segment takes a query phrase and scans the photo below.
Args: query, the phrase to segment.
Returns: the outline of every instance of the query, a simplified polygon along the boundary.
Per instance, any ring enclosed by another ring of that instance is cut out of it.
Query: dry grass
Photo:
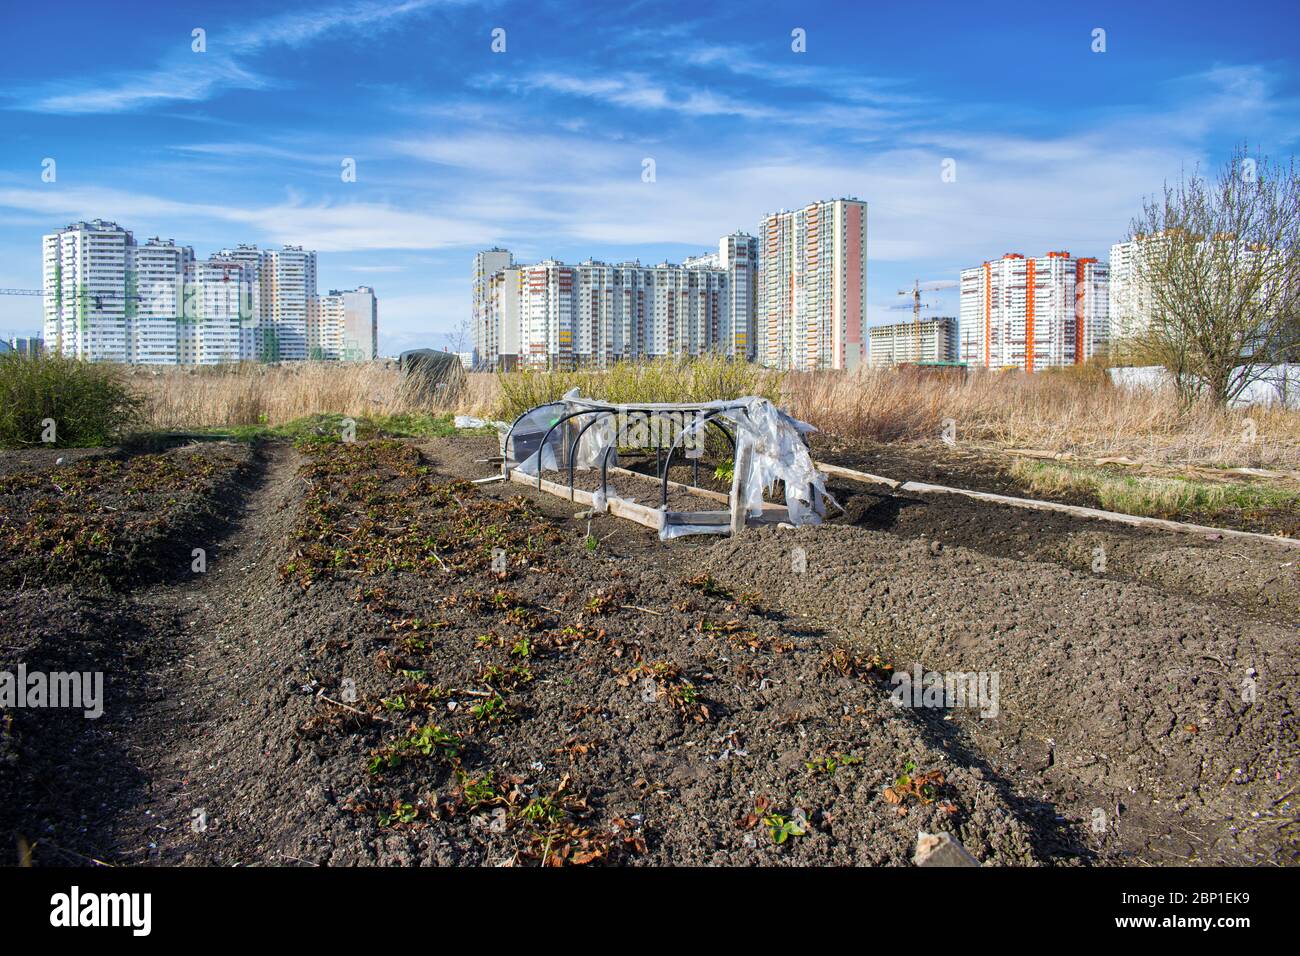
[[[1079,457],[1128,456],[1142,461],[1205,465],[1297,468],[1300,464],[1300,411],[1281,409],[1224,410],[1205,403],[1183,410],[1171,390],[1153,391],[1127,390],[1112,386],[1101,369],[1088,368],[1033,375],[972,372],[967,378],[924,377],[886,369],[864,369],[855,374],[825,373],[791,375],[785,380],[784,398],[789,411],[844,441],[932,441],[940,436],[946,419],[953,420],[957,442],[1073,453]]]
[[[128,382],[145,396],[147,418],[153,427],[164,429],[211,428],[263,425],[280,426],[312,414],[331,413],[356,417],[373,417],[425,412],[462,412],[475,415],[490,412],[497,393],[493,375],[471,375],[464,390],[431,400],[404,385],[395,364],[382,362],[360,363],[307,362],[295,365],[265,366],[255,364],[187,370],[181,369],[154,370],[137,367],[129,371]]]
[[[617,401],[689,401],[756,393],[775,398],[792,413],[845,443],[935,440],[947,418],[954,421],[958,443],[1070,452],[1082,458],[1124,454],[1138,460],[1176,464],[1300,468],[1300,411],[1279,409],[1223,410],[1204,405],[1182,410],[1171,392],[1129,391],[1112,387],[1100,369],[1070,370],[1033,375],[973,373],[965,379],[924,377],[886,369],[864,369],[855,374],[827,372],[778,374],[749,365],[710,360],[691,363],[660,362],[601,371],[469,375],[465,389],[432,402],[406,388],[392,363],[308,363],[298,366],[251,366],[193,371],[134,369],[127,380],[145,394],[150,424],[165,429],[284,424],[310,414],[335,413],[354,417],[448,412],[510,419],[522,409],[555,398],[576,385],[586,395]]]

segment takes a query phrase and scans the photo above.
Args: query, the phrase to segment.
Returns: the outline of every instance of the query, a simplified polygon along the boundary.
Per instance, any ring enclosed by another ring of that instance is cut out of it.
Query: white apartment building
[[[589,260],[573,267],[550,259],[535,266],[520,266],[519,303],[519,363],[526,367],[573,367],[581,364],[602,367],[620,361],[697,355],[714,350],[720,339],[726,305],[726,273],[718,269],[663,263],[649,267],[632,261],[615,265]]]
[[[188,287],[192,290],[191,305],[179,326],[178,335],[181,365],[211,365],[238,362],[241,358],[241,327],[251,296],[250,282],[245,274],[243,265],[218,254],[192,265]]]
[[[756,343],[754,323],[757,312],[758,270],[759,263],[758,240],[745,232],[737,232],[720,239],[718,252],[689,258],[683,263],[686,267],[717,269],[726,275],[726,301],[722,312],[721,325],[715,338],[714,350],[728,356],[751,360],[755,357]]]
[[[43,336],[50,351],[94,361],[128,362],[130,357],[127,314],[128,282],[133,242],[132,234],[112,221],[95,220],[90,222],[78,222],[42,238],[44,306]]]
[[[521,320],[520,309],[524,279],[524,270],[512,265],[497,272],[489,278],[487,298],[482,324],[482,338],[475,344],[474,361],[476,366],[510,371],[518,368]]]
[[[1041,368],[1082,363],[1106,350],[1110,329],[1108,269],[1093,258],[1074,258],[1063,250],[1032,259],[1013,252],[960,273],[960,324],[970,334],[963,339],[963,362],[988,368],[1019,368],[1029,373]]]
[[[174,365],[180,362],[178,324],[187,321],[187,297],[195,292],[186,283],[193,265],[194,255],[192,248],[155,237],[143,244],[128,246],[133,267],[128,271],[127,290],[135,297],[128,297],[126,312],[129,318],[128,354],[127,361],[134,364]]]
[[[192,248],[156,237],[138,245],[130,232],[112,221],[79,222],[42,237],[45,339],[51,350],[88,360],[160,365],[306,359],[309,303],[316,298],[316,253],[296,247],[264,251],[248,244],[222,250],[204,262],[197,262]],[[377,312],[372,288],[362,287],[350,293],[340,325],[339,354],[373,357],[377,351]]]
[[[313,296],[309,303],[307,332],[309,357],[313,359],[361,361],[374,359],[377,355],[377,301],[372,287],[361,286],[354,290],[343,291],[333,290],[322,296]]]
[[[607,263],[589,259],[574,266],[552,259],[533,265],[516,265],[505,250],[491,250],[509,265],[486,278],[482,321],[476,323],[476,363],[495,368],[601,366],[620,361],[716,353],[747,358],[752,340],[755,239],[743,233],[722,238],[719,252],[689,259],[683,264],[644,265],[639,262]],[[474,261],[477,273],[484,253]]]
[[[959,362],[958,323],[956,317],[933,317],[923,319],[918,323],[907,321],[872,327],[868,331],[869,340],[868,363],[873,366],[890,366],[907,363]]]
[[[491,284],[494,276],[513,265],[513,257],[510,251],[497,247],[479,252],[475,255],[471,277],[472,293],[471,331],[476,365],[487,363],[487,355],[500,355],[499,330],[489,327],[489,300],[492,293]]]
[[[261,355],[261,329],[264,323],[270,323],[269,312],[264,306],[269,300],[263,296],[263,262],[265,253],[255,245],[239,244],[233,248],[223,248],[216,254],[220,259],[240,264],[247,284],[247,296],[240,316],[240,361],[258,361]]]
[[[307,335],[307,318],[310,300],[317,295],[317,257],[315,251],[306,251],[300,246],[285,246],[279,250],[266,250],[262,261],[261,291],[266,321],[260,324],[260,358],[264,361],[296,361],[308,358]]]
[[[757,359],[768,367],[806,369],[854,369],[865,360],[867,203],[852,198],[818,201],[798,210],[773,213],[762,218],[758,240],[760,258],[757,297]]]

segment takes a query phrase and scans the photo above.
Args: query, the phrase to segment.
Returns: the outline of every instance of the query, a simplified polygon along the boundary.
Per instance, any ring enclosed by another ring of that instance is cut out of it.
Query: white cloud
[[[242,24],[226,34],[208,36],[209,51],[201,54],[188,50],[165,57],[155,69],[116,74],[109,77],[54,81],[8,93],[12,107],[35,112],[62,114],[88,114],[125,112],[169,102],[193,102],[206,100],[226,89],[267,89],[279,84],[242,65],[238,59],[278,46],[298,47],[336,31],[386,28],[411,15],[437,5],[460,0],[407,0],[397,3],[366,0],[315,11],[296,12]]]

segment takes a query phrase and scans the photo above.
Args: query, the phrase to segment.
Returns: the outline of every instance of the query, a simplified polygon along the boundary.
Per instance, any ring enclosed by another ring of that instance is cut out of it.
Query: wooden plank
[[[730,511],[720,510],[718,511],[681,512],[665,512],[665,524],[675,526],[696,524],[701,525],[730,525]]]
[[[713,500],[730,503],[730,494],[719,492],[680,482],[669,480],[669,490],[677,490]],[[608,471],[613,474],[618,474],[653,482],[658,486],[662,480],[653,476],[617,466],[610,466]],[[765,501],[763,507],[765,511],[774,510],[788,511],[785,506]]]
[[[606,502],[609,513],[625,518],[659,531],[663,524],[663,511],[615,497],[609,497]],[[575,487],[571,495],[568,484],[561,484],[543,478],[540,482],[540,490],[564,499],[588,505],[592,505],[594,497],[593,493]],[[526,475],[512,468],[510,475],[510,480],[537,490],[539,486],[538,477]]]
[[[752,461],[752,446],[742,438],[739,451],[734,462],[733,481],[730,495],[731,525],[731,531],[733,535],[739,533],[745,526],[747,508],[741,500],[740,490],[749,478]]]
[[[955,494],[979,500],[1034,510],[1059,512],[1082,517],[1106,520],[1138,527],[1147,527],[1176,532],[1251,539],[1300,550],[1300,539],[1269,535],[1260,533],[1213,527],[1150,517],[1131,515],[1087,507],[973,491],[912,481],[902,483],[898,490],[925,493]]]
[[[825,474],[868,483],[884,484],[892,488],[897,488],[903,483],[892,479],[835,465],[819,462],[814,462],[814,466]]]

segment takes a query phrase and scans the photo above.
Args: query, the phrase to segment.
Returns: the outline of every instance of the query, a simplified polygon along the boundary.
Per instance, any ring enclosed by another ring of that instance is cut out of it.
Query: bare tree
[[[1204,395],[1223,405],[1231,401],[1275,364],[1296,359],[1300,323],[1300,182],[1294,157],[1284,166],[1259,155],[1252,156],[1243,143],[1212,182],[1194,172],[1145,202],[1142,215],[1133,221],[1130,238],[1139,240],[1134,273],[1146,319],[1131,346],[1134,352],[1168,369],[1184,402]]]

